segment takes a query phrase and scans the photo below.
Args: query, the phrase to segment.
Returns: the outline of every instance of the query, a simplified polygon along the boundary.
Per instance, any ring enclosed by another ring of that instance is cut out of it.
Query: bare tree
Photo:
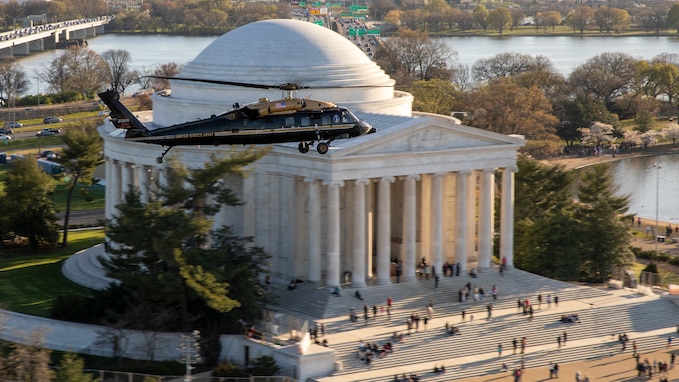
[[[6,95],[10,106],[12,106],[17,97],[27,91],[29,87],[29,82],[26,73],[23,68],[14,57],[3,57],[0,61],[0,97]]]
[[[183,66],[174,62],[169,63],[160,65],[155,69],[153,73],[157,78],[153,79],[152,86],[154,90],[161,90],[170,88],[170,84],[168,79],[177,75],[181,70]]]
[[[109,76],[109,70],[108,66],[97,53],[87,48],[77,46],[67,48],[63,55],[54,58],[44,69],[39,75],[42,81],[46,82],[52,90],[60,93],[65,92],[76,92],[91,96],[104,87],[108,80]]]
[[[106,51],[101,55],[102,59],[106,62],[109,68],[110,77],[110,81],[112,89],[119,93],[123,93],[128,86],[135,82],[139,75],[136,71],[130,69],[129,65],[132,60],[130,52],[126,50],[118,49],[112,49]]]

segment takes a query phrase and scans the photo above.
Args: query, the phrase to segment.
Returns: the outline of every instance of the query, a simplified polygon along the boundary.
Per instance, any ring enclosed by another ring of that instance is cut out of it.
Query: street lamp
[[[184,363],[186,370],[184,378],[184,382],[192,382],[192,375],[193,365],[200,362],[200,346],[199,342],[200,338],[200,332],[197,330],[193,330],[193,332],[189,334],[181,334],[179,340],[179,348],[181,355],[180,362]]]
[[[40,77],[38,76],[36,76],[37,88],[37,107],[39,110],[40,106]]]
[[[658,247],[659,235],[655,232],[658,228],[658,224],[659,202],[659,173],[662,165],[658,163],[654,163],[653,166],[656,170],[656,207],[655,226],[654,230],[655,240],[655,254],[657,259],[658,251]]]

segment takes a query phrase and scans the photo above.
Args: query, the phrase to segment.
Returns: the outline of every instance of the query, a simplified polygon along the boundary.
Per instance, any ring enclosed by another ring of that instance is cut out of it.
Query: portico
[[[479,272],[489,271],[492,262],[495,227],[500,227],[500,256],[506,257],[508,266],[513,265],[513,195],[516,152],[523,144],[523,140],[457,124],[456,120],[445,116],[425,115],[410,118],[366,115],[361,117],[378,122],[378,133],[352,139],[334,141],[329,154],[299,153],[293,144],[276,145],[271,152],[257,163],[248,177],[229,179],[228,183],[244,202],[243,206],[225,208],[215,218],[215,226],[232,225],[240,234],[253,236],[256,243],[272,254],[272,278],[283,283],[295,278],[327,286],[342,285],[344,272],[351,272],[351,286],[363,287],[370,283],[390,284],[396,264],[400,261],[403,272],[401,282],[416,281],[417,264],[424,258],[439,273],[445,262],[458,263],[463,272],[468,271],[472,262]],[[121,201],[127,185],[139,187],[143,198],[148,198],[155,178],[162,177],[163,169],[155,163],[156,146],[126,142],[122,138],[106,137],[107,171],[113,187],[107,187],[107,217],[112,216],[115,204]],[[203,163],[217,147],[196,148],[175,148],[187,163]],[[500,200],[498,212],[494,209],[496,197]]]

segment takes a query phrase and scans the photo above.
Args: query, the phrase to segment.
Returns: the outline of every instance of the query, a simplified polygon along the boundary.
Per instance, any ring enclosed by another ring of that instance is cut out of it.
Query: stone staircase
[[[279,302],[276,308],[289,314],[325,324],[330,347],[336,351],[336,360],[342,369],[326,377],[315,378],[318,382],[351,381],[390,381],[395,374],[414,373],[426,377],[426,381],[446,381],[500,372],[501,363],[506,363],[510,370],[523,364],[527,367],[546,366],[550,361],[563,363],[618,354],[622,348],[617,339],[618,333],[627,333],[631,339],[627,349],[631,358],[632,341],[636,341],[638,349],[642,352],[663,347],[669,333],[674,333],[679,315],[679,307],[663,297],[639,295],[632,291],[618,291],[557,281],[518,270],[509,270],[502,278],[497,272],[481,273],[478,278],[463,277],[441,278],[436,290],[433,279],[360,289],[363,301],[354,297],[355,289],[348,285],[343,286],[341,297],[332,296],[327,290],[317,285],[302,285],[293,292],[278,287]],[[395,351],[380,359],[374,359],[370,366],[357,358],[358,339],[381,345],[391,341]],[[403,343],[397,343],[390,338],[395,331],[407,334],[406,320],[414,311],[424,318],[429,301],[434,302],[435,310],[426,330],[421,319],[419,330],[412,330]],[[458,301],[458,291],[467,284],[485,289],[485,301]],[[527,337],[526,355],[512,354],[512,338]],[[535,310],[533,319],[519,311],[516,300],[529,298]],[[443,328],[446,322],[459,326],[462,335],[448,336]],[[561,323],[559,318],[566,313],[577,313],[581,323]],[[390,296],[394,300],[390,319],[380,310]],[[565,330],[568,335],[567,344],[559,348],[556,340]],[[547,294],[559,297],[559,305],[546,306]],[[347,315],[353,306],[359,316],[358,322],[350,322]],[[433,374],[434,365],[446,365],[446,374]],[[493,284],[499,288],[498,300],[492,300],[490,293]],[[494,316],[488,321],[486,307],[491,302]],[[369,319],[364,321],[363,304],[369,306]],[[497,347],[500,342],[503,346],[503,356],[498,358]],[[372,305],[378,306],[377,318],[372,317]],[[537,294],[543,294],[543,303],[538,307]],[[466,322],[460,320],[463,309],[466,313]],[[474,322],[468,321],[473,313]]]

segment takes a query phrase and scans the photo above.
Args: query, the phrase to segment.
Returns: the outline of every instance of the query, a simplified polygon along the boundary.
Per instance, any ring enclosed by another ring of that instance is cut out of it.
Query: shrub
[[[213,376],[218,377],[247,377],[250,375],[238,366],[227,361],[224,361],[212,369]]]
[[[251,375],[258,376],[273,376],[279,374],[280,368],[273,357],[264,355],[253,360],[248,370]]]
[[[647,265],[643,270],[645,272],[653,273],[657,274],[658,273],[658,269],[657,264],[656,264],[652,262],[648,264]]]

